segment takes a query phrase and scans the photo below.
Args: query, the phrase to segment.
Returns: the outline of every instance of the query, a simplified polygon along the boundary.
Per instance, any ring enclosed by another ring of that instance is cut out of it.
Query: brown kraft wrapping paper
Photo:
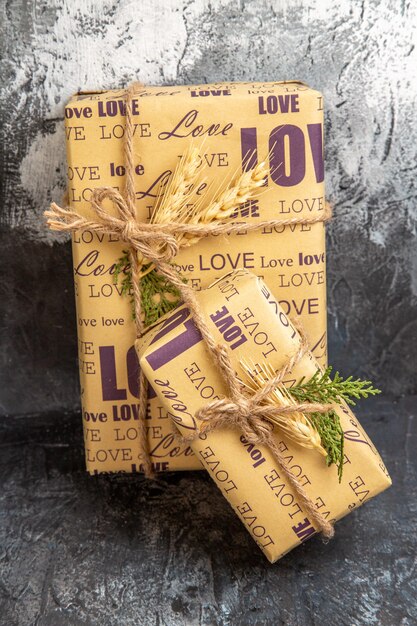
[[[265,446],[249,445],[236,428],[229,427],[202,434],[191,443],[195,453],[269,560],[273,562],[314,534],[315,530],[273,457]],[[267,364],[278,372],[297,351],[300,345],[300,337],[266,285],[253,274],[240,270],[229,274],[198,294],[199,302],[213,336],[228,346],[233,366],[239,371],[239,361],[250,358],[254,365]],[[209,401],[228,394],[207,349],[186,308],[182,306],[149,330],[137,343],[141,366],[167,412],[183,435],[193,433],[199,426],[195,413]],[[342,480],[339,484],[336,466],[327,467],[325,460],[317,451],[304,448],[292,442],[275,427],[274,434],[287,463],[325,519],[334,522],[387,488],[391,483],[388,473],[376,449],[347,405],[343,403],[333,405],[340,417],[345,439],[345,453]],[[310,377],[317,371],[317,362],[311,353],[306,353],[292,370],[284,384],[290,386],[303,376]]]
[[[323,100],[320,93],[295,81],[284,83],[236,83],[198,86],[142,87],[133,100],[137,216],[140,221],[149,219],[156,196],[191,141],[199,148],[208,184],[214,181],[214,188],[264,158],[271,151],[268,184],[259,197],[249,202],[236,213],[234,221],[253,221],[322,215],[324,208],[323,135]],[[134,348],[135,330],[128,298],[120,295],[121,286],[113,283],[115,265],[126,245],[115,237],[85,232],[73,235],[73,251],[83,418],[87,468],[90,473],[141,471],[137,423],[137,360]],[[301,317],[314,354],[322,365],[326,363],[326,304],[324,223],[275,227],[226,237],[209,237],[180,252],[174,262],[196,290],[204,288],[227,272],[237,268],[245,268],[264,278],[288,315]],[[69,204],[79,213],[90,216],[89,201],[92,189],[104,186],[124,189],[123,137],[125,126],[125,91],[111,91],[77,94],[65,108]],[[155,471],[199,469],[200,464],[189,447],[178,444],[174,439],[166,410],[157,397],[150,397],[146,426]]]

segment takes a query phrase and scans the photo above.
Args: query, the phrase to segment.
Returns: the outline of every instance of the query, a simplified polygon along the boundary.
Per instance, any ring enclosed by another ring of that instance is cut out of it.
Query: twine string
[[[177,288],[185,305],[189,308],[190,314],[225,382],[228,396],[208,403],[197,412],[196,416],[201,422],[201,428],[186,440],[197,438],[202,432],[206,433],[222,427],[237,427],[251,444],[266,445],[311,520],[327,539],[334,535],[333,525],[324,518],[297,478],[290,469],[273,435],[273,425],[267,418],[297,412],[323,412],[329,409],[328,404],[295,403],[283,408],[262,403],[275,387],[281,383],[307,350],[307,342],[302,335],[299,348],[280,371],[266,383],[264,387],[248,397],[236,374],[226,347],[216,341],[210,330],[193,288],[186,284],[171,263],[180,249],[175,234],[185,234],[203,236],[250,232],[264,228],[271,228],[297,224],[311,224],[328,221],[331,217],[330,207],[326,204],[322,215],[269,220],[255,223],[228,223],[214,222],[207,224],[151,224],[138,222],[136,218],[132,100],[138,88],[138,82],[128,88],[126,96],[126,126],[124,138],[124,152],[126,172],[124,196],[112,187],[97,188],[92,192],[91,203],[94,219],[88,219],[69,208],[61,208],[54,202],[45,214],[49,227],[54,230],[70,232],[79,231],[91,231],[119,237],[129,245],[129,255],[132,268],[133,293],[135,312],[136,336],[140,337],[145,331],[141,303],[141,258],[153,263],[156,269]],[[139,375],[139,437],[144,474],[148,478],[153,476],[145,423],[148,395],[147,381],[141,369]],[[106,200],[112,203],[115,216],[103,206]]]

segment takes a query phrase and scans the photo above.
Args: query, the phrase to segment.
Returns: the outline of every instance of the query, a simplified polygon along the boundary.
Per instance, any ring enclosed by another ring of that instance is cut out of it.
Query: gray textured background
[[[326,108],[326,191],[336,210],[336,218],[328,230],[329,334],[331,362],[345,372],[368,375],[390,395],[415,394],[417,341],[416,152],[416,3],[403,0],[251,0],[236,2],[221,0],[65,0],[1,0],[1,117],[3,129],[0,210],[2,223],[0,249],[2,272],[0,305],[2,309],[1,402],[3,445],[0,467],[3,546],[0,556],[0,623],[8,626],[34,624],[41,626],[79,625],[174,626],[186,624],[253,626],[336,624],[356,625],[411,626],[417,623],[414,542],[416,527],[415,465],[411,446],[416,399],[370,401],[367,428],[386,459],[397,487],[341,523],[337,539],[326,549],[315,539],[271,568],[205,476],[196,474],[165,477],[151,487],[140,479],[102,477],[92,481],[83,472],[76,358],[76,333],[69,243],[45,231],[41,214],[51,199],[60,199],[65,183],[63,108],[69,96],[81,88],[104,88],[128,84],[133,78],[153,84],[219,81],[301,79],[324,92]]]

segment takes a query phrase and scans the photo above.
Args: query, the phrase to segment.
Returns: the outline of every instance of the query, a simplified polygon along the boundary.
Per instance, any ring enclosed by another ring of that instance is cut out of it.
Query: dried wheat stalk
[[[190,145],[188,149],[182,156],[174,171],[166,190],[160,195],[159,195],[154,207],[151,219],[151,223],[159,224],[173,222],[188,223],[183,214],[185,213],[184,209],[194,195],[196,181],[202,177],[198,170],[201,164],[198,149]]]
[[[174,173],[166,191],[158,199],[151,218],[151,222],[156,224],[169,223],[194,224],[205,224],[230,218],[235,209],[253,197],[260,187],[264,186],[268,170],[267,164],[264,160],[254,168],[241,174],[224,189],[219,191],[212,199],[207,202],[206,195],[196,196],[196,191],[205,181],[199,171],[201,164],[198,149],[191,146],[182,157]],[[193,245],[203,236],[182,233],[177,236],[180,247],[187,247]]]
[[[291,440],[306,448],[315,449],[320,452],[323,456],[327,456],[327,453],[321,444],[321,439],[319,434],[309,420],[307,416],[299,412],[294,412],[281,417],[278,416],[274,419],[270,418]],[[275,376],[275,372],[271,366],[267,364],[262,365],[251,363],[247,361],[240,362],[244,374],[242,382],[252,393],[255,393],[264,387],[265,384]],[[289,406],[293,403],[293,399],[284,385],[280,384],[275,387],[265,400],[266,403],[280,407]]]

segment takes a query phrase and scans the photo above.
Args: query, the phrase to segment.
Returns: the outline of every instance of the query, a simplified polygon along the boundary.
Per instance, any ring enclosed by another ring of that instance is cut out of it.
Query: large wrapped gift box
[[[234,222],[249,222],[294,217],[309,218],[323,215],[325,206],[323,175],[323,99],[320,93],[297,81],[280,83],[237,83],[193,86],[139,87],[132,103],[135,161],[137,218],[141,221],[149,219],[155,200],[191,141],[198,147],[209,190],[212,182],[216,189],[236,173],[253,166],[269,155],[270,172],[267,183],[260,196],[247,202],[234,214]],[[121,285],[113,282],[115,265],[127,246],[115,237],[87,231],[72,236],[79,345],[79,360],[87,468],[90,473],[142,471],[137,427],[138,407],[137,359],[134,347],[135,331],[129,299],[121,296]],[[326,363],[326,304],[324,223],[290,225],[261,228],[255,232],[205,238],[197,244],[181,251],[174,262],[195,289],[203,289],[226,272],[238,268],[245,268],[264,278],[286,314],[300,317],[310,341],[312,352],[320,363]],[[79,213],[90,215],[89,201],[93,188],[113,185],[123,192],[125,176],[123,144],[125,130],[126,94],[124,89],[76,94],[65,108],[69,204]],[[165,407],[151,391],[147,419],[149,443],[155,470],[199,469],[201,464],[190,448],[175,441]]]

